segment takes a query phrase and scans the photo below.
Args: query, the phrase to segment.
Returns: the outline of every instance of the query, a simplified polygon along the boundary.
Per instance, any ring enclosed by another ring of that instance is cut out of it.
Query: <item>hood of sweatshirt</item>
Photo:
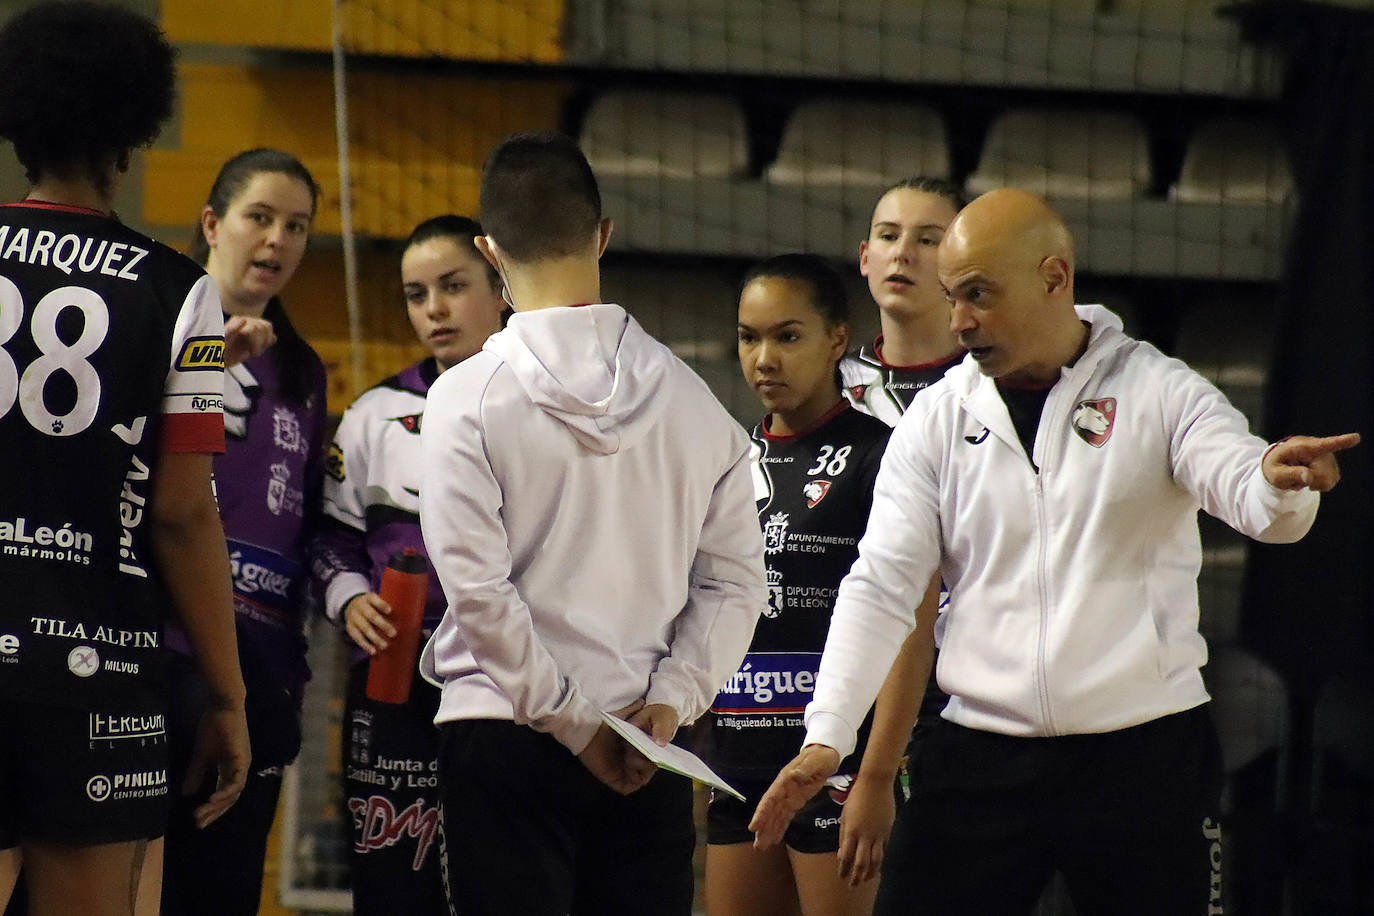
[[[503,358],[534,405],[565,425],[583,446],[598,454],[613,454],[634,444],[653,426],[668,401],[658,396],[671,366],[672,355],[617,304],[596,304],[587,306],[550,308],[512,315],[505,330],[489,338],[483,348]]]

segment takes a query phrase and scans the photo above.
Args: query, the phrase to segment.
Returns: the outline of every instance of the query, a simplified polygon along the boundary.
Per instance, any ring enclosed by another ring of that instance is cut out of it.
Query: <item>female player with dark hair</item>
[[[224,399],[227,448],[214,464],[220,510],[229,544],[239,649],[247,691],[247,712],[253,750],[252,766],[243,798],[232,815],[205,831],[193,831],[189,813],[195,797],[177,800],[168,829],[162,903],[164,916],[257,913],[267,838],[276,809],[283,768],[295,758],[300,746],[300,702],[306,676],[303,612],[309,580],[305,553],[319,497],[326,412],[325,372],[321,360],[293,328],[278,296],[302,260],[319,191],[310,173],[294,156],[266,148],[237,154],[224,164],[209,193],[191,252],[213,278],[231,325],[238,319],[264,319],[272,325],[271,345],[227,370]],[[201,681],[187,665],[173,661],[172,771],[184,773],[186,737],[201,709]],[[184,646],[172,633],[168,643],[174,650]]]
[[[242,789],[249,758],[242,683],[234,644],[227,556],[211,485],[211,454],[222,449],[222,320],[213,283],[195,263],[121,224],[110,211],[114,190],[135,149],[152,141],[170,112],[174,88],[173,52],[153,22],[113,6],[53,2],[18,13],[0,31],[0,135],[11,141],[32,185],[25,201],[0,208],[0,469],[8,483],[0,492],[0,579],[6,586],[0,621],[0,716],[6,735],[0,753],[0,904],[9,899],[22,861],[31,913],[92,916],[132,913],[145,874],[155,888],[157,869],[143,867],[149,840],[162,834],[175,784],[168,776],[167,693],[162,624],[168,607],[178,615],[203,688],[202,715],[189,725],[186,770],[214,782],[189,815],[201,827],[220,816]]]
[[[716,791],[708,807],[706,889],[708,913],[738,916],[787,914],[868,914],[878,882],[870,880],[851,886],[837,869],[841,806],[863,751],[863,742],[829,786],[800,812],[787,831],[785,847],[755,851],[748,825],[754,806],[780,766],[794,755],[804,732],[802,718],[825,641],[834,591],[854,560],[866,524],[874,481],[889,432],[887,425],[852,408],[840,391],[837,366],[850,340],[844,282],[822,258],[797,253],[769,259],[749,270],[740,294],[737,336],[742,371],[769,413],[752,432],[754,481],[765,545],[769,599],[745,659],[711,707],[709,757],[723,777],[742,790],[746,803]]]
[[[393,611],[377,593],[388,558],[408,548],[425,555],[418,513],[421,428],[427,393],[439,374],[480,350],[488,337],[500,329],[505,306],[499,276],[482,257],[472,241],[484,233],[477,221],[447,214],[421,222],[405,242],[401,262],[401,287],[411,325],[430,356],[362,393],[345,412],[328,454],[323,507],[327,519],[320,561],[315,564],[330,619],[342,623],[355,648],[344,716],[344,775],[346,803],[353,822],[351,871],[354,911],[359,916],[385,916],[396,911],[399,900],[418,913],[446,912],[438,834],[438,733],[434,724],[440,691],[416,676],[406,704],[380,702],[367,698],[368,658],[386,647],[397,631],[388,619]],[[447,604],[437,578],[430,574],[421,635],[426,638],[442,618]]]

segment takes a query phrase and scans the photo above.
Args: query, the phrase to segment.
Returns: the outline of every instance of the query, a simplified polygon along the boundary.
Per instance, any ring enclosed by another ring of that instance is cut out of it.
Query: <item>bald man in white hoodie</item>
[[[617,712],[666,745],[678,727],[699,717],[742,658],[767,595],[750,475],[747,437],[697,376],[617,305],[600,304],[599,260],[610,234],[592,172],[574,142],[560,134],[542,133],[511,136],[492,152],[483,171],[479,248],[500,273],[515,311],[506,330],[488,339],[483,351],[443,374],[431,389],[423,423],[422,529],[448,601],[447,613],[422,654],[421,671],[440,686],[440,788],[451,904],[465,914],[691,913],[692,785],[680,776],[661,774],[601,721],[601,711]]]

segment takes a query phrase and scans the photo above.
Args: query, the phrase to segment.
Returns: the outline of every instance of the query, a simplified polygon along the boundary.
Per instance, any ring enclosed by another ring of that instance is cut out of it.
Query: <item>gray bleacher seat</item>
[[[1148,143],[1144,127],[1135,117],[1125,112],[1048,109],[1014,109],[1003,114],[990,126],[978,167],[967,181],[968,192],[975,195],[1002,186],[1019,187],[1045,197],[1067,199],[1124,200],[1141,196],[1151,183]]]
[[[615,90],[598,95],[588,110],[578,141],[597,175],[611,176],[681,178],[728,178],[744,174],[748,168],[748,138],[743,107],[728,97],[688,93],[629,90]]]
[[[764,171],[767,182],[782,185],[839,185],[885,188],[900,179],[915,175],[946,177],[950,169],[944,121],[936,111],[920,105],[883,102],[861,102],[844,99],[823,99],[800,104],[787,122],[775,161]]]
[[[1273,122],[1265,119],[1223,119],[1199,125],[1190,141],[1182,163],[1179,179],[1170,190],[1172,200],[1187,203],[1225,203],[1278,204],[1287,199],[1293,188],[1291,171],[1285,150]]]

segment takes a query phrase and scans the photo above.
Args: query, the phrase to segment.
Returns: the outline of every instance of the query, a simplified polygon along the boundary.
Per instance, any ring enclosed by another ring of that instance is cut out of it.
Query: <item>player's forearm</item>
[[[872,727],[858,775],[890,781],[895,777],[902,754],[906,747],[923,701],[934,659],[934,620],[938,612],[940,581],[938,576],[932,580],[916,612],[916,627],[905,640],[876,699]]]
[[[933,646],[921,640],[919,632],[913,631],[905,641],[876,699],[872,727],[858,775],[888,781],[895,777],[903,753],[907,745],[922,702],[933,656]]]
[[[245,694],[238,658],[227,550],[222,527],[214,501],[207,488],[204,494],[183,496],[197,504],[173,517],[153,517],[150,526],[150,546],[176,615],[190,642],[200,669],[211,690],[214,704],[223,707],[242,706]]]

